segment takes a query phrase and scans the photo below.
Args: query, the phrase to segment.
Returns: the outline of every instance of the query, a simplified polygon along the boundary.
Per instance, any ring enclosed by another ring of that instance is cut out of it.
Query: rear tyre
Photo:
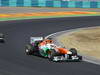
[[[0,39],[0,43],[4,43],[5,42],[4,39]]]
[[[29,45],[26,45],[25,50],[26,55],[32,55],[33,53],[33,46],[31,44],[27,44]]]

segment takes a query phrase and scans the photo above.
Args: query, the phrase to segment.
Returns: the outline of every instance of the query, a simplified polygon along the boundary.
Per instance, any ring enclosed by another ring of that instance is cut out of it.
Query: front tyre
[[[32,55],[33,53],[33,46],[31,44],[27,44],[29,45],[26,45],[25,50],[26,55]]]
[[[72,52],[73,57],[75,55],[77,55],[77,50],[74,48],[72,48],[68,51]]]
[[[82,59],[82,56],[78,55],[79,61],[82,61],[83,57]]]

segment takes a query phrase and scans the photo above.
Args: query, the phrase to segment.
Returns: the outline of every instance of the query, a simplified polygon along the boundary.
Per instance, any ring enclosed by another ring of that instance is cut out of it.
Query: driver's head
[[[53,41],[51,40],[46,39],[45,42],[48,43],[53,43]]]

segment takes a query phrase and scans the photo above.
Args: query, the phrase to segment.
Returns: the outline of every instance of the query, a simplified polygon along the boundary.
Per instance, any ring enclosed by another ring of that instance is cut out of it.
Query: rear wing
[[[30,42],[31,44],[35,42],[36,41],[42,41],[43,39],[43,37],[30,37]]]

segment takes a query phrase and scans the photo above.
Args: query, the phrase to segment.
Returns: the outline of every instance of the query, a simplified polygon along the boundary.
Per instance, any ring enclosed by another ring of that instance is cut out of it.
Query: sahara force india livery
[[[41,56],[47,58],[51,61],[56,61],[54,62],[61,61],[81,61],[82,60],[82,56],[81,56],[77,54],[77,50],[74,48],[69,49],[69,50],[65,48],[60,47],[54,44],[53,41],[54,40],[48,39],[43,39],[43,37],[31,37],[30,39],[30,43],[26,45],[25,49],[25,53],[28,55],[32,55]]]

